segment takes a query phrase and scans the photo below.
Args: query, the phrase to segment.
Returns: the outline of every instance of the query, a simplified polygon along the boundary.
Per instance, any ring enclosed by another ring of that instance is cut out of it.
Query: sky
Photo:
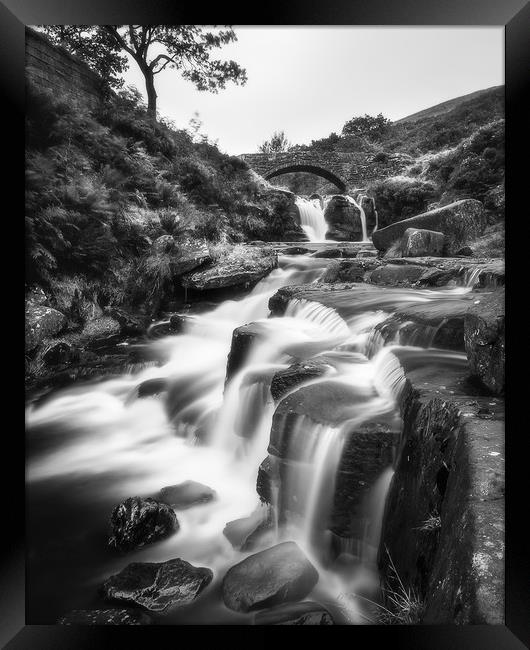
[[[171,120],[179,128],[186,128],[196,111],[202,124],[201,130],[224,151],[230,154],[253,153],[274,131],[283,130],[291,143],[305,144],[334,132],[339,133],[347,120],[358,115],[383,113],[388,119],[395,120],[455,97],[504,83],[504,27],[353,27],[234,26],[238,40],[216,51],[215,57],[234,60],[247,69],[248,81],[244,87],[230,83],[217,94],[197,91],[192,83],[181,78],[177,71],[167,69],[155,77],[159,114]],[[144,93],[143,77],[133,62],[125,76],[125,83],[134,85]]]

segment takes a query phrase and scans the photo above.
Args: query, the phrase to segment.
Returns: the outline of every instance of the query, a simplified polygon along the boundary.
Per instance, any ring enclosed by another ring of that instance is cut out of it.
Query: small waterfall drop
[[[310,242],[325,242],[328,225],[324,217],[324,213],[321,207],[319,199],[308,200],[300,197],[297,197],[295,202],[298,208],[302,227],[308,237]]]

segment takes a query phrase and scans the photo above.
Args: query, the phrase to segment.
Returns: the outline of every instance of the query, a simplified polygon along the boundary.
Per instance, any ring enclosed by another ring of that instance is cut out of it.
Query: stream
[[[446,302],[469,300],[470,286],[429,290],[381,288],[376,301],[369,292],[347,307],[292,299],[283,317],[269,318],[268,300],[281,286],[317,283],[330,260],[301,256],[279,256],[279,266],[242,298],[225,302],[187,318],[182,333],[140,343],[159,361],[117,378],[105,378],[55,391],[48,399],[27,405],[27,623],[52,624],[69,610],[109,607],[97,593],[102,582],[131,562],[159,562],[177,557],[214,571],[213,581],[192,604],[177,608],[158,621],[164,624],[251,624],[254,616],[233,611],[224,605],[220,592],[222,578],[228,569],[252,553],[235,549],[223,533],[226,523],[252,515],[259,519],[269,511],[256,492],[257,471],[267,456],[275,407],[269,385],[274,374],[300,360],[315,359],[325,361],[330,372],[304,382],[319,394],[326,390],[347,395],[347,407],[336,410],[326,423],[302,414],[290,420],[288,448],[300,450],[283,483],[283,504],[271,503],[275,522],[271,544],[284,540],[295,540],[319,572],[319,581],[307,598],[328,607],[336,623],[363,624],[373,622],[362,602],[378,598],[379,580],[376,562],[386,493],[392,477],[392,458],[381,470],[360,504],[364,525],[361,535],[340,538],[339,550],[328,529],[337,472],[350,432],[368,421],[384,420],[399,433],[401,424],[396,401],[403,384],[403,358],[414,364],[465,364],[465,354],[430,348],[431,336],[417,335],[405,343],[398,338],[385,345],[374,335],[374,328],[401,306],[432,302],[439,310]],[[129,496],[156,497],[161,488],[190,480],[201,482],[216,491],[216,499],[176,512],[180,526],[176,535],[123,555],[107,547],[109,515],[116,504]],[[224,385],[233,330],[250,322],[258,333],[242,366]],[[297,515],[287,521],[282,509],[291,497],[295,498]],[[306,218],[316,240],[324,238],[317,221]],[[162,387],[157,392],[141,391],[148,383]],[[288,433],[279,428],[280,439]]]

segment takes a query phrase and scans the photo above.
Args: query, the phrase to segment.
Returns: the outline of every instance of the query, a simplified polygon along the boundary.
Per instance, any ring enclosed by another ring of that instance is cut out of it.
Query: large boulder
[[[167,537],[179,529],[179,525],[175,513],[170,507],[151,498],[143,499],[139,497],[130,497],[115,507],[110,517],[111,533],[109,540],[109,546],[122,550],[128,550],[135,549]]]
[[[277,267],[277,256],[271,249],[246,246],[238,246],[226,255],[217,260],[213,265],[195,272],[183,275],[181,284],[185,287],[200,291],[235,286],[243,286],[248,287],[255,284]]]
[[[309,594],[318,581],[318,572],[295,542],[284,542],[252,555],[230,568],[223,579],[222,594],[225,605],[233,610],[245,612],[287,602],[300,600]]]
[[[230,381],[244,365],[252,348],[255,341],[260,339],[263,335],[263,327],[258,323],[252,323],[236,328],[233,332],[231,345],[227,361],[226,378],[226,382]]]
[[[378,250],[386,251],[396,242],[400,239],[408,228],[433,230],[445,234],[447,246],[447,254],[451,255],[467,243],[481,235],[485,227],[484,207],[480,201],[473,199],[464,199],[450,204],[392,224],[373,233],[372,237],[373,243]]]
[[[478,294],[475,301],[465,316],[464,331],[465,347],[471,370],[492,393],[499,394],[504,391],[505,377],[505,292],[503,287],[490,294]]]
[[[426,270],[424,266],[412,265],[385,264],[378,266],[366,276],[371,283],[392,286],[398,286],[402,285],[409,286],[415,284],[422,276]]]
[[[334,623],[332,616],[323,606],[315,602],[307,601],[285,604],[263,611],[257,612],[254,617],[254,625],[333,625]]]
[[[144,612],[140,610],[130,609],[98,609],[94,610],[74,610],[65,615],[58,620],[56,624],[65,625],[148,625],[152,623],[152,619]]]
[[[211,581],[214,573],[208,568],[202,567],[196,567],[179,558],[160,563],[132,563],[128,565],[119,573],[108,578],[100,588],[104,599],[134,604],[152,612],[163,612],[173,607],[187,605],[194,601]]]
[[[328,230],[326,234],[326,239],[341,241],[362,241],[362,227],[361,223],[360,210],[344,196],[340,195],[335,195],[328,203],[324,212],[324,217],[328,225]]]
[[[415,228],[407,228],[404,233],[401,240],[401,250],[403,257],[443,256],[445,237],[443,233],[425,229]]]
[[[202,503],[206,503],[216,498],[216,492],[209,487],[200,483],[193,481],[186,481],[180,484],[162,488],[160,492],[160,501],[172,507],[180,510],[189,508]]]
[[[171,259],[171,269],[174,276],[179,276],[189,272],[199,267],[205,263],[212,260],[209,249],[205,241],[198,241],[193,238],[185,236],[177,240],[171,235],[162,235],[153,242],[151,248],[151,254],[169,256]]]
[[[47,306],[33,302],[27,302],[25,312],[25,348],[28,353],[33,350],[46,339],[54,337],[57,334],[65,327],[67,320],[63,314],[57,310]]]

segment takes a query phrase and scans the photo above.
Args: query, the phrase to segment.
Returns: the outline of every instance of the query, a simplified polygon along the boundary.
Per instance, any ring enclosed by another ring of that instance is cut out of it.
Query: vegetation
[[[29,285],[40,285],[51,297],[52,303],[73,320],[81,320],[84,314],[110,304],[117,305],[145,300],[168,279],[168,259],[152,254],[151,243],[162,235],[189,236],[212,243],[278,239],[293,220],[289,218],[290,199],[257,177],[241,159],[223,154],[204,137],[199,137],[185,130],[176,130],[165,122],[151,123],[137,92],[126,90],[111,98],[97,111],[90,112],[47,93],[38,92],[30,86],[27,91],[26,156],[26,280]]]
[[[247,78],[245,70],[233,61],[223,61],[211,58],[211,51],[238,39],[231,28],[207,31],[200,25],[102,25],[82,26],[44,26],[43,30],[52,40],[80,56],[115,87],[121,85],[119,74],[127,68],[127,53],[135,61],[144,77],[148,102],[147,110],[152,119],[156,119],[156,109],[157,95],[154,82],[155,76],[167,68],[178,69],[183,77],[193,82],[198,89],[214,92],[225,87],[228,81],[245,84]]]
[[[371,116],[367,114],[363,116],[354,117],[345,123],[342,130],[342,135],[352,135],[360,137],[365,137],[371,140],[380,140],[388,131],[391,124],[391,121],[380,113],[376,116]]]
[[[292,147],[291,143],[288,140],[285,135],[284,131],[279,131],[273,133],[270,140],[265,141],[259,146],[259,151],[263,153],[276,153],[289,151]]]

